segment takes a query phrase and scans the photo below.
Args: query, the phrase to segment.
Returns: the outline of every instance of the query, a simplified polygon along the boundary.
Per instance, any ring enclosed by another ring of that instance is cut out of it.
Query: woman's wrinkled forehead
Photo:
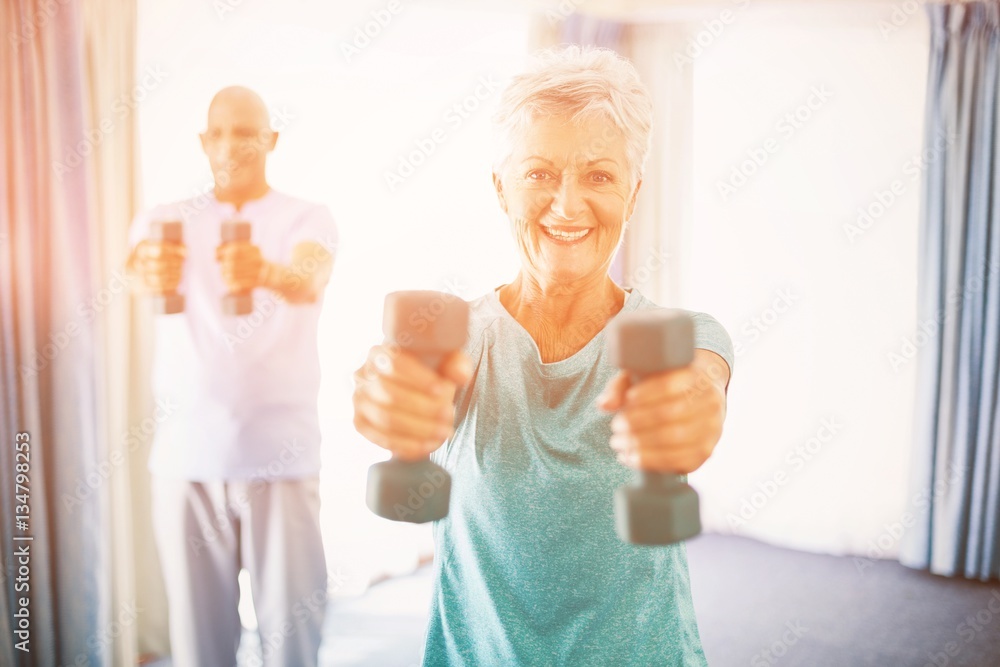
[[[510,134],[510,157],[512,163],[517,164],[533,158],[556,164],[580,167],[600,161],[613,162],[621,169],[628,168],[626,136],[610,119],[599,115],[589,117],[571,118],[550,116],[530,118]]]

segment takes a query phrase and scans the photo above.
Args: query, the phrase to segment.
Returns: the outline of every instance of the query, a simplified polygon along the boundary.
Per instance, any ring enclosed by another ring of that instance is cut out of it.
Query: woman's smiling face
[[[610,122],[599,119],[571,122],[567,118],[550,117],[532,121],[520,132],[502,174],[494,174],[494,181],[502,207],[510,219],[524,270],[541,284],[559,284],[572,290],[574,284],[606,275],[623,234],[625,225],[632,214],[640,182],[633,185],[631,169],[626,157],[625,138]]]

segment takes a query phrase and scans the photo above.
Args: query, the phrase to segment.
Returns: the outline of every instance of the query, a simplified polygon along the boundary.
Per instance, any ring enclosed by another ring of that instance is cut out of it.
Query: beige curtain
[[[0,34],[4,41],[0,69],[0,146],[3,156],[0,195],[0,438],[4,461],[13,461],[12,434],[24,431],[31,435],[30,529],[13,524],[13,516],[1,518],[3,565],[10,566],[13,539],[31,532],[31,653],[15,650],[12,627],[5,627],[0,640],[0,664],[136,664],[139,650],[160,650],[167,644],[156,558],[135,545],[151,545],[145,477],[146,436],[136,438],[151,410],[149,396],[131,387],[147,387],[148,364],[132,341],[148,339],[142,320],[134,315],[123,267],[127,227],[137,208],[137,116],[142,94],[136,78],[136,8],[134,0],[11,0],[0,7]],[[13,579],[0,575],[6,595],[0,597],[0,625],[10,625]],[[0,483],[6,504],[15,492],[6,473]]]
[[[98,330],[96,354],[100,371],[100,426],[114,472],[110,476],[110,509],[105,521],[110,530],[107,537],[113,565],[113,604],[123,619],[131,619],[115,643],[114,664],[133,665],[139,656],[168,654],[166,603],[150,522],[149,476],[146,466],[153,422],[152,399],[149,388],[149,346],[139,342],[149,341],[152,333],[149,317],[129,292],[125,270],[128,226],[141,205],[137,118],[149,87],[138,79],[136,49],[137,9],[135,0],[86,0],[84,5],[85,75],[88,98],[88,126],[102,131],[100,149],[91,153],[91,214],[98,223],[89,248],[102,277],[98,289],[111,293],[109,304],[96,320]]]
[[[624,284],[636,287],[655,302],[664,305],[678,304],[682,293],[681,279],[686,273],[684,264],[692,220],[692,183],[690,166],[693,162],[693,83],[691,66],[678,67],[673,56],[682,51],[688,37],[684,24],[649,23],[629,26],[623,35],[622,53],[631,59],[652,96],[655,110],[653,140],[645,171],[642,189],[628,230],[624,249]]]

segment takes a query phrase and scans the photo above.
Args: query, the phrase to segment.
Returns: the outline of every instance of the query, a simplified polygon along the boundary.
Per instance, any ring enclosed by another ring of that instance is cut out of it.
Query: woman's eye
[[[594,172],[591,177],[594,181],[601,183],[609,183],[613,181],[612,176],[606,172]]]
[[[528,180],[544,180],[548,178],[548,174],[544,171],[538,170],[532,170],[527,175]]]

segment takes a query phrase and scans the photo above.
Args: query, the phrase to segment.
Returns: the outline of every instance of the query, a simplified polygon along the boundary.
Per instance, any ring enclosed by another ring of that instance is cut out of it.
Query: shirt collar
[[[277,193],[272,186],[264,195],[256,199],[250,200],[243,204],[242,208],[237,212],[235,205],[229,202],[222,202],[217,199],[213,190],[210,195],[220,213],[224,219],[229,220],[245,219],[250,214],[252,214],[267,206]]]

